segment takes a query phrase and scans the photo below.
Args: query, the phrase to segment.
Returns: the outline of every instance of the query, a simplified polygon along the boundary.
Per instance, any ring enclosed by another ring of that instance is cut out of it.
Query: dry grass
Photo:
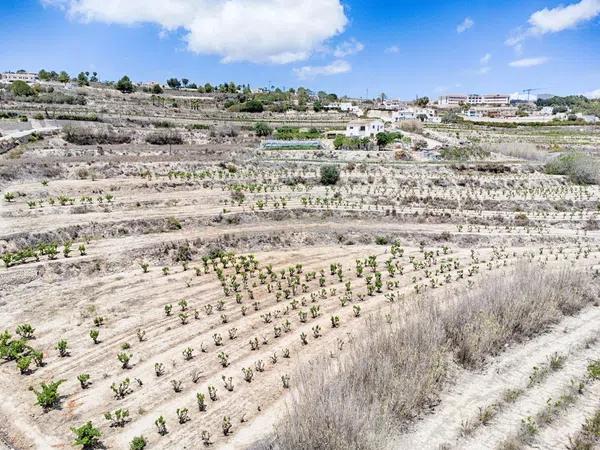
[[[521,143],[515,142],[511,143],[507,142],[501,143],[488,143],[482,145],[486,150],[506,156],[532,161],[547,161],[550,156],[548,152],[539,149],[535,144],[529,143]]]
[[[538,334],[546,327],[559,321],[563,316],[572,315],[592,300],[592,292],[587,289],[584,275],[566,269],[558,272],[548,272],[535,267],[522,266],[510,274],[488,277],[481,288],[451,299],[444,318],[445,329],[458,362],[465,366],[475,366],[481,363],[487,356],[496,354],[501,351],[505,344]]]
[[[400,129],[404,131],[418,133],[422,133],[424,128],[422,122],[418,120],[406,120],[400,122]]]
[[[469,367],[481,364],[487,356],[500,352],[505,344],[541,333],[550,325],[586,306],[592,299],[588,278],[572,271],[551,272],[535,267],[527,266],[485,278],[481,288],[452,297],[445,302],[433,302],[426,299],[414,299],[397,311],[390,326],[380,317],[369,318],[367,332],[355,339],[344,356],[330,362],[323,360],[317,361],[296,376],[298,388],[287,412],[272,438],[260,444],[259,448],[292,449],[374,449],[389,446],[391,434],[399,433],[403,425],[424,411],[436,398],[448,373],[448,362],[454,357],[457,363]]]
[[[591,450],[598,447],[600,444],[600,408],[588,418],[582,428],[575,436],[569,437],[569,443],[567,446],[567,450]]]
[[[572,183],[585,185],[592,184],[600,184],[600,160],[592,155],[580,152],[565,153],[547,163],[545,167],[546,173],[556,175],[564,175],[568,177]]]

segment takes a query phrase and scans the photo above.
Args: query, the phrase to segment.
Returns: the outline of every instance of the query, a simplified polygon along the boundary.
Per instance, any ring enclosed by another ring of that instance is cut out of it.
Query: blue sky
[[[231,80],[253,86],[302,86],[356,96],[374,96],[383,91],[390,97],[412,98],[416,95],[437,96],[446,92],[484,93],[493,92],[513,93],[529,87],[559,94],[600,92],[600,0],[458,1],[386,0],[374,1],[302,0],[21,0],[2,0],[0,4],[0,35],[4,38],[0,50],[0,70],[39,69],[67,70],[71,75],[81,71],[97,71],[101,79],[114,80],[125,74],[138,81],[163,81],[170,77],[184,77],[196,82],[218,83]]]

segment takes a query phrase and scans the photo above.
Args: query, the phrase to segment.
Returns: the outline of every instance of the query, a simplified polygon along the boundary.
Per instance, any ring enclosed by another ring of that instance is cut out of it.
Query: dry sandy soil
[[[246,448],[272,430],[294,388],[294,372],[320,355],[334,355],[364,324],[364,318],[417,291],[469,287],[481,281],[482,274],[527,261],[551,265],[568,264],[587,273],[594,270],[600,255],[597,215],[600,192],[598,186],[576,186],[559,176],[545,175],[535,163],[493,156],[493,163],[397,163],[364,156],[363,162],[346,167],[342,151],[333,160],[343,171],[337,186],[325,187],[319,183],[319,167],[326,161],[311,152],[263,152],[242,146],[67,146],[57,137],[28,146],[18,159],[2,156],[2,191],[16,193],[16,199],[0,203],[0,253],[14,252],[43,243],[58,243],[56,259],[44,255],[0,269],[0,329],[13,333],[19,324],[30,323],[36,331],[27,344],[44,353],[44,363],[21,374],[13,361],[0,362],[0,447],[19,449],[72,448],[72,428],[91,420],[100,430],[105,448],[126,449],[133,437],[143,435],[151,448],[178,449],[200,448],[202,431],[208,431],[213,448]],[[521,420],[543,408],[549,398],[555,398],[599,351],[600,309],[592,307],[538,338],[510,349],[490,362],[483,371],[458,373],[434,410],[417,421],[405,435],[390,438],[392,448],[495,448],[520,429]],[[530,445],[537,448],[561,448],[598,405],[599,386],[594,385],[562,416],[537,435]],[[31,389],[53,380],[63,380],[58,406],[43,411]],[[540,382],[528,387],[529,373],[557,352],[565,355],[564,365]],[[375,256],[377,271],[382,273],[382,287],[369,295],[366,280],[372,269],[357,277],[356,261],[364,261]],[[494,401],[500,405],[489,423],[465,432],[467,422]],[[111,427],[104,413],[127,408],[130,420],[122,427]],[[129,393],[117,399],[110,386],[130,379]],[[501,401],[505,389],[524,389],[518,399],[509,404]],[[159,436],[154,420],[163,415],[169,433]],[[55,346],[61,338],[68,342],[69,354],[61,358]],[[189,421],[179,423],[177,409],[188,408]],[[116,358],[122,352],[132,355],[127,369]],[[76,376],[90,374],[90,385],[83,390]],[[206,411],[199,411],[196,393],[205,394]],[[224,416],[231,420],[231,433],[223,435]],[[429,251],[443,268],[426,264]],[[251,383],[244,380],[242,368],[254,371]],[[97,345],[89,338],[92,329],[100,330]],[[63,254],[64,242],[73,242],[68,258]],[[209,385],[217,389],[217,400],[209,400]],[[164,364],[164,373],[157,377],[155,364]],[[339,316],[340,326],[332,327],[331,316]],[[224,385],[231,376],[233,391]],[[289,389],[281,378],[289,376]],[[182,382],[178,393],[173,382]],[[183,355],[191,347],[191,359]],[[173,305],[168,316],[164,306]]]

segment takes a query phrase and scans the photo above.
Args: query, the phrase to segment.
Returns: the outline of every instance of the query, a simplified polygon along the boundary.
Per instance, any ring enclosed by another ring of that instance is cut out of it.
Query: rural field
[[[399,133],[444,144],[440,157],[398,148],[337,149],[325,135],[346,123],[344,114],[303,115],[226,113],[215,103],[169,109],[147,93],[128,96],[88,88],[86,105],[55,105],[52,113],[35,119],[42,109],[34,103],[5,103],[40,130],[0,154],[0,333],[0,449],[74,448],[74,439],[93,426],[104,449],[128,449],[142,436],[147,448],[310,449],[598,448],[600,443],[600,194],[598,164],[599,126],[500,127],[457,124],[416,125]],[[262,146],[256,122],[317,132],[323,148]]]

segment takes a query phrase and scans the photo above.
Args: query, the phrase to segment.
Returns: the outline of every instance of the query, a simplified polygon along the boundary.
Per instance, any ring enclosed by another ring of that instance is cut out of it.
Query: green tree
[[[67,83],[70,81],[70,77],[68,73],[65,71],[61,71],[59,75],[58,73],[57,80],[58,81],[63,83]]]
[[[320,167],[320,180],[321,184],[326,185],[333,185],[337,183],[340,177],[340,173],[338,167],[334,165],[325,165]]]
[[[35,95],[34,90],[25,82],[21,80],[18,80],[11,83],[11,92],[16,96],[31,96]]]
[[[377,143],[379,146],[384,147],[398,139],[399,139],[403,136],[399,133],[391,132],[381,132],[376,135],[376,139]]]
[[[171,78],[167,80],[167,85],[173,89],[179,89],[181,86],[181,82],[176,78]]]
[[[151,89],[152,93],[155,94],[161,94],[164,92],[162,88],[159,84],[154,84]]]
[[[43,69],[41,69],[38,73],[38,78],[43,81],[50,81],[51,79],[51,73]]]
[[[125,75],[115,84],[115,88],[121,92],[124,93],[130,93],[134,92],[135,89],[130,79],[127,75]]]
[[[214,90],[213,86],[209,83],[207,83],[204,85],[204,89],[206,93],[212,93]]]
[[[319,112],[323,110],[323,106],[321,100],[318,100],[313,103],[313,109],[315,112]]]
[[[425,97],[416,98],[418,99],[415,102],[416,105],[420,107],[424,107],[428,105],[430,100],[426,95]]]
[[[90,82],[87,74],[83,72],[81,72],[78,74],[77,81],[78,85],[81,86],[89,86]]]
[[[262,112],[264,111],[264,107],[261,101],[253,99],[239,105],[241,106],[240,107],[240,111],[243,112],[257,113]]]

